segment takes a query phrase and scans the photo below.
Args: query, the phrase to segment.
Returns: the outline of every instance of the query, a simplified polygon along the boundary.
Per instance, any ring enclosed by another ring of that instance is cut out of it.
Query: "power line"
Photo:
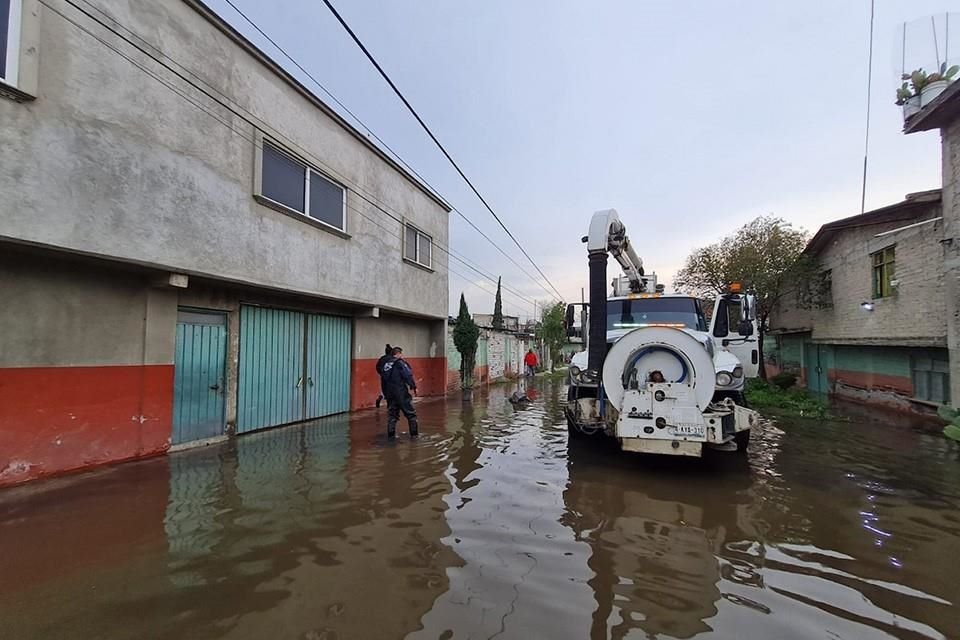
[[[257,147],[258,143],[255,138],[250,138],[188,96],[159,76],[102,39],[55,8],[43,2],[52,11],[89,35],[159,82],[192,105],[215,119],[232,132]],[[70,0],[63,0],[68,4],[151,59],[159,64],[221,106],[229,110],[255,128],[259,125],[235,111],[233,107],[224,103],[155,57],[150,53],[78,6]],[[388,211],[385,204],[365,195],[359,187],[307,150],[274,129],[275,134],[304,155],[309,157],[315,164],[322,166],[339,180],[354,187],[353,192],[376,209],[402,226],[404,222],[402,218]],[[86,4],[106,17],[133,36],[201,82],[256,120],[260,119],[201,77],[111,17],[105,14],[87,0],[81,0]],[[488,280],[495,282],[494,277],[440,243],[434,242],[434,246]],[[504,284],[504,289],[532,304],[536,304],[535,300]],[[359,209],[348,204],[348,208],[380,227],[386,229]],[[265,122],[259,121],[263,127],[270,127]],[[402,232],[396,236],[403,242]]]
[[[540,267],[523,247],[471,181],[403,94],[329,0],[323,0],[324,3],[388,84],[461,177],[514,243],[558,296],[562,300],[562,296]]]
[[[440,191],[418,172],[395,150],[380,137],[358,116],[352,111],[331,92],[324,85],[253,20],[230,0],[224,0],[234,11],[298,69],[348,114],[400,162],[406,168],[437,194]],[[462,212],[458,208],[450,206],[454,212],[517,267],[526,276],[546,291],[552,296],[552,292],[541,284],[531,275],[511,256]],[[539,272],[539,268],[531,259],[532,262]],[[554,286],[547,280],[548,285]],[[554,293],[560,294],[553,288]]]
[[[874,31],[875,1],[871,0],[870,5],[869,38],[868,66],[867,79],[867,95],[866,114],[863,169],[862,182],[861,207],[861,214],[865,213],[865,204],[868,158],[870,126],[872,86],[872,75],[874,40]]]
[[[116,47],[46,2],[41,0],[41,3],[57,15],[88,35],[113,52],[126,60],[188,103],[220,123],[227,129],[256,148],[260,148],[255,137],[250,137],[234,128],[231,124],[183,92],[178,88]],[[354,192],[376,209],[391,219],[401,224],[400,232],[385,227],[358,208],[347,203],[348,208],[398,238],[402,243],[404,239],[402,231],[403,219],[394,215],[356,189]],[[176,74],[172,69],[110,27],[89,14],[69,0],[63,0],[68,4],[143,53],[148,57]],[[437,248],[493,283],[496,282],[493,277],[439,243],[433,242]],[[229,106],[218,100],[179,74],[177,76],[221,106],[225,108],[255,127],[256,125],[237,113]],[[504,286],[505,290],[509,291],[515,296],[536,305],[536,301],[509,287]],[[319,165],[324,164],[307,150],[300,148],[303,154],[309,156]],[[340,176],[342,182],[349,183],[344,177]],[[329,173],[337,174],[332,168]],[[131,30],[125,29],[132,34]]]

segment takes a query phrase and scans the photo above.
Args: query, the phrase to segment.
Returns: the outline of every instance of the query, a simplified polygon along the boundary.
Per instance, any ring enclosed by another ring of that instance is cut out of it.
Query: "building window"
[[[264,141],[262,145],[260,195],[273,203],[281,205],[285,208],[304,215],[340,231],[345,231],[346,221],[345,209],[346,201],[346,190],[311,167],[269,143]]]
[[[949,382],[949,362],[946,353],[927,356],[911,356],[911,374],[915,398],[940,404],[950,403]]]
[[[20,22],[21,0],[0,0],[0,80],[6,84],[15,86],[17,79],[17,66],[19,55],[19,40]]]
[[[881,298],[890,296],[892,293],[891,281],[893,280],[895,271],[895,247],[891,246],[871,254],[872,264],[872,275],[873,279],[872,294],[872,298]]]
[[[405,226],[404,257],[408,260],[428,268],[432,268],[432,239],[429,235],[408,224]]]

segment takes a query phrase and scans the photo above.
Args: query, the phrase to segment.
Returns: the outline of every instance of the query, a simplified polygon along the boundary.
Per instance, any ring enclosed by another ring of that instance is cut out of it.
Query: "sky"
[[[860,213],[867,89],[870,0],[810,0],[803,2],[676,0],[637,1],[497,0],[458,3],[448,0],[333,0],[336,7],[567,301],[578,301],[587,281],[587,256],[581,239],[595,210],[617,208],[646,267],[668,284],[691,250],[716,241],[758,216],[772,214],[813,233],[824,222]],[[439,152],[320,0],[232,0],[240,8],[457,208],[525,268],[519,269],[454,213],[450,219],[450,249],[492,275],[503,276],[505,313],[526,318],[557,296],[535,280],[536,272]],[[894,203],[907,193],[940,187],[940,147],[938,132],[903,135],[901,109],[892,103],[900,75],[903,23],[908,22],[907,65],[934,67],[930,16],[940,14],[939,45],[944,56],[943,12],[956,7],[955,0],[876,0],[867,210]],[[474,313],[492,313],[494,284],[450,260],[450,312],[455,315],[461,291]],[[303,77],[223,0],[208,0],[214,9],[298,77]],[[955,20],[949,58],[960,63],[960,15]]]

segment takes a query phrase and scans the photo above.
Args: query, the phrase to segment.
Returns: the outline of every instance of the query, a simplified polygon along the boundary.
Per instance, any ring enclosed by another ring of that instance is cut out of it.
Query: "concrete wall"
[[[950,360],[951,394],[955,405],[960,403],[960,119],[942,130],[942,208],[944,219],[943,239],[942,248],[944,256],[945,273],[944,292],[947,302],[945,313],[947,328],[947,342],[951,353]]]
[[[452,327],[448,327],[447,332],[447,392],[453,392],[462,389],[462,381],[460,373],[462,358],[454,343]],[[484,385],[490,383],[489,357],[489,350],[488,337],[485,332],[481,331],[478,345],[473,374],[473,381],[475,385]]]
[[[941,348],[876,346],[812,343],[809,333],[779,335],[776,366],[799,376],[798,385],[815,389],[817,383],[810,378],[818,375],[814,367],[821,366],[828,394],[859,402],[882,405],[902,411],[925,414],[933,412],[933,405],[917,398],[913,382],[912,362],[914,358],[947,359],[948,350]]]
[[[509,333],[481,329],[474,379],[475,384],[486,384],[516,377],[523,373],[523,358],[529,348],[534,346],[532,341],[524,337]],[[453,341],[453,328],[449,327],[447,333],[447,387],[450,392],[461,389],[460,369],[461,357]]]
[[[352,372],[351,407],[355,409],[373,406],[380,391],[380,380],[376,373],[375,363],[384,352],[385,344],[403,347],[403,358],[412,366],[420,397],[445,394],[447,382],[446,335],[446,324],[444,320],[427,321],[397,316],[384,315],[376,319],[369,318],[357,319],[355,324]]]
[[[935,346],[946,346],[946,293],[942,247],[943,227],[941,222],[932,223],[879,238],[874,237],[878,233],[902,227],[910,223],[896,222],[840,231],[832,243],[822,251],[820,257],[822,268],[832,270],[832,307],[825,309],[803,309],[798,307],[795,299],[785,300],[771,318],[771,326],[774,331],[811,330],[813,340],[819,342]],[[892,244],[896,246],[895,277],[900,283],[891,297],[872,300],[872,264],[870,254]],[[868,313],[859,306],[864,301],[873,302],[874,310]],[[930,217],[936,217],[937,212],[931,212]]]
[[[4,292],[0,313],[0,485],[102,463],[163,453],[168,447],[171,431],[174,368],[173,361],[177,297],[174,291],[152,288],[143,273],[109,270],[82,262],[61,261],[5,248],[0,253],[0,291]]]
[[[235,110],[226,109],[65,4],[56,3],[64,13],[97,33],[203,106],[198,108],[48,9],[40,10],[37,100],[20,103],[0,98],[0,237],[224,280],[251,284],[439,318],[447,314],[446,253],[433,251],[434,272],[403,262],[400,225],[360,197],[360,192],[433,236],[435,242],[447,246],[447,212],[438,203],[276,73],[244,50],[184,1],[100,0],[96,5],[215,88],[210,93],[227,95]],[[259,131],[281,142],[348,187],[347,239],[255,202],[254,197],[255,137]]]

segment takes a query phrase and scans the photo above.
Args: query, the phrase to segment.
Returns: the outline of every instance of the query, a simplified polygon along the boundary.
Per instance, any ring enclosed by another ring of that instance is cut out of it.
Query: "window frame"
[[[349,238],[348,227],[347,202],[347,187],[314,166],[275,141],[261,134],[257,136],[254,178],[254,198],[261,204],[314,226],[345,238]],[[277,201],[264,194],[263,181],[264,174],[263,155],[263,146],[269,146],[273,151],[286,157],[293,162],[304,167],[303,173],[304,187],[303,211]],[[341,212],[342,228],[310,215],[310,184],[312,175],[328,182],[341,190]]]
[[[912,354],[910,358],[910,368],[911,382],[913,389],[913,398],[920,401],[941,404],[947,404],[951,403],[950,390],[950,374],[949,359],[938,358],[935,354],[922,355]],[[937,400],[934,393],[935,383],[939,383],[941,399]],[[918,393],[922,386],[927,393]],[[921,378],[925,381],[922,385],[917,383]]]
[[[401,248],[403,260],[415,266],[431,271],[433,271],[432,259],[434,252],[434,243],[432,235],[427,233],[417,226],[404,220],[404,229]],[[416,234],[415,251],[416,249],[416,258],[411,258],[407,256],[407,234],[408,230],[413,230]],[[420,251],[421,247],[421,238],[425,238],[429,241],[430,251],[430,258],[428,262],[421,261]]]
[[[5,53],[5,65],[0,70],[0,83],[16,88],[19,80],[19,70],[20,45],[22,14],[22,0],[7,0],[9,4],[8,23],[6,36],[7,44],[7,49]]]
[[[891,281],[895,279],[896,262],[895,243],[870,253],[871,265],[871,299],[880,299],[893,296]]]

